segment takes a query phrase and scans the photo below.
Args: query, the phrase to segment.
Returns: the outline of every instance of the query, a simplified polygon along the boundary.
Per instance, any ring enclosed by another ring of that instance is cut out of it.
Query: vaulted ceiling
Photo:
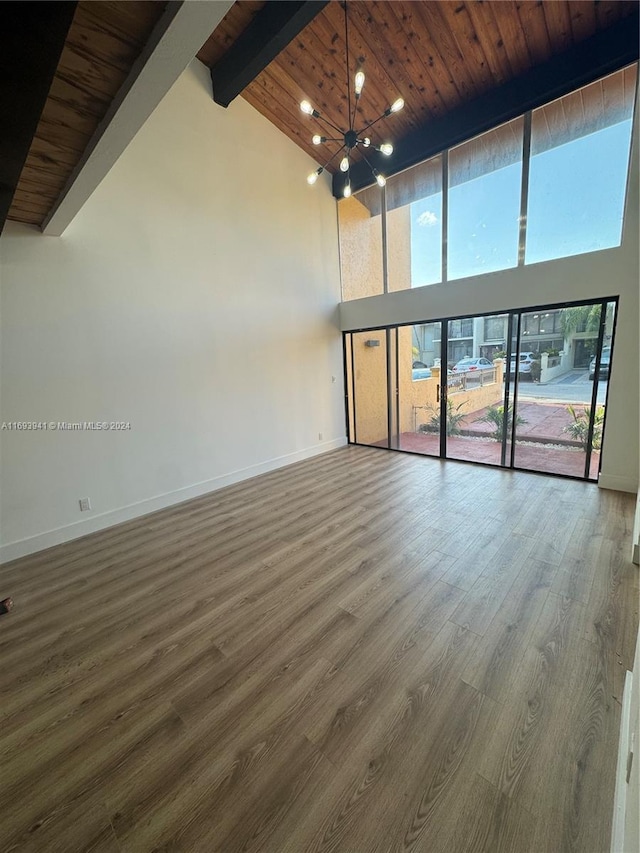
[[[40,225],[62,191],[68,179],[144,47],[153,29],[165,11],[166,3],[149,0],[132,0],[128,2],[96,2],[82,0],[77,5],[48,95],[9,212],[9,219]]]
[[[242,96],[319,163],[325,163],[337,146],[311,144],[313,133],[336,136],[300,112],[299,102],[306,98],[336,127],[348,128],[347,85],[353,86],[353,76],[360,67],[366,73],[366,83],[358,107],[357,127],[364,126],[379,116],[401,94],[406,107],[374,128],[378,142],[402,139],[439,118],[543,64],[638,12],[636,2],[604,2],[600,0],[444,0],[370,0],[348,3],[350,66],[347,76],[344,4],[331,1],[243,91]],[[214,69],[265,5],[261,0],[238,0],[197,55],[199,59]],[[334,172],[338,164],[334,161],[328,168]]]
[[[13,193],[8,218],[43,227],[60,207],[151,53],[173,18],[200,18],[188,31],[190,42],[178,26],[176,41],[183,51],[191,49],[212,71],[214,99],[224,70],[226,91],[237,92],[316,161],[323,164],[335,147],[311,145],[311,137],[323,128],[299,110],[299,102],[306,97],[335,126],[347,129],[347,84],[359,67],[365,71],[366,81],[355,126],[367,124],[381,114],[399,94],[405,99],[405,109],[380,124],[376,142],[392,139],[397,149],[390,161],[393,172],[425,157],[425,138],[434,150],[480,131],[487,122],[503,120],[537,103],[535,99],[559,93],[638,59],[638,0],[378,0],[352,0],[348,5],[350,63],[347,73],[344,12],[342,2],[284,2],[257,0],[210,3],[166,3],[161,0],[83,0],[42,5],[67,10],[60,48],[51,52],[53,63],[47,98],[39,107],[15,183],[11,188],[0,173],[0,190]],[[10,87],[5,77],[0,86],[0,113]],[[33,9],[41,4],[0,4]]]

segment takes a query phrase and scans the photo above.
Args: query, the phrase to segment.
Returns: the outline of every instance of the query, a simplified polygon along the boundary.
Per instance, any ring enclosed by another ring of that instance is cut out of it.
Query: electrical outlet
[[[91,509],[90,497],[86,497],[79,500],[80,511],[90,511]]]

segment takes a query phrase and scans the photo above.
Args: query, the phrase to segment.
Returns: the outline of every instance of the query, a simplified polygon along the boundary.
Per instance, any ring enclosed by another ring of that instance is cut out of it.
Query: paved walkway
[[[579,477],[584,477],[585,455],[583,451],[573,447],[554,448],[544,444],[516,444],[515,467],[538,472],[569,475]],[[491,439],[471,438],[460,436],[454,436],[447,439],[447,454],[449,458],[497,465],[501,464],[501,443]],[[399,438],[399,449],[434,456],[439,456],[439,437],[433,434],[411,433],[402,433]],[[590,478],[597,479],[600,453],[594,450],[591,457]],[[507,464],[510,459],[507,453]]]
[[[548,443],[560,443],[564,445],[580,447],[579,443],[573,441],[569,435],[564,431],[564,427],[572,423],[573,419],[566,406],[555,403],[548,403],[541,400],[534,402],[521,402],[518,406],[518,413],[526,422],[517,427],[517,438]],[[480,419],[486,415],[488,407],[468,415],[460,425],[466,435],[477,436],[484,436],[491,435],[495,430],[495,425],[488,423],[483,423]],[[577,413],[584,411],[585,405],[576,403],[574,407]]]

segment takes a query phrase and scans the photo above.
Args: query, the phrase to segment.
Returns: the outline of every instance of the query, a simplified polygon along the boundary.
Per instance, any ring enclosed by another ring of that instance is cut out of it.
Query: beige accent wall
[[[61,238],[45,237],[34,228],[9,223],[1,239],[1,422],[129,422],[131,428],[120,431],[1,431],[1,557],[7,560],[64,541],[338,446],[345,442],[342,346],[335,315],[340,296],[336,208],[327,179],[309,188],[304,179],[313,167],[308,157],[240,97],[226,110],[212,102],[208,70],[196,60],[174,85]],[[80,513],[78,500],[90,496],[93,510]]]
[[[367,207],[359,201],[357,197],[353,196],[347,199],[341,199],[338,203],[338,210],[342,296],[342,300],[352,300],[383,293],[382,215],[372,216]]]

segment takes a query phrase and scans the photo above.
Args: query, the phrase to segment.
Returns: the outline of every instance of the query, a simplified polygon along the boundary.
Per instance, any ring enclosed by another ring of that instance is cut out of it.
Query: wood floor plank
[[[59,803],[50,811],[43,811],[25,833],[11,841],[3,842],[3,850],[7,853],[41,853],[45,850],[49,853],[67,853],[72,850],[84,853],[122,853],[106,810],[102,804],[91,796],[83,795],[68,802]]]
[[[626,670],[633,670],[633,652],[631,648],[637,634],[638,614],[640,599],[638,595],[638,571],[626,557],[624,540],[610,538],[605,536],[598,554],[599,566],[606,566],[607,571],[598,573],[594,580],[586,606],[587,618],[585,637],[599,646],[611,666],[613,677],[613,695],[621,702]]]
[[[222,799],[221,792],[230,791],[230,802],[234,801],[261,765],[270,763],[291,736],[291,729],[313,698],[315,691],[322,688],[331,664],[319,658],[295,678],[288,672],[258,696],[255,692],[244,715],[239,713],[239,703],[233,702],[223,710],[210,713],[188,733],[185,748],[169,753],[157,765],[154,777],[149,778],[149,767],[144,773],[147,783],[139,786],[137,797],[119,801],[112,821],[117,836],[124,849],[155,849],[172,843],[171,839],[183,831],[182,823],[187,820],[208,824],[211,817],[213,799],[217,808]],[[202,739],[208,735],[212,745],[211,755],[202,750]],[[175,787],[182,793],[176,803]],[[197,832],[210,832],[210,826]]]
[[[555,568],[549,564],[536,561],[528,561],[526,569],[520,575],[506,600],[502,604],[462,675],[463,680],[493,699],[502,703],[508,702],[512,683],[516,677],[545,602],[555,573]]]
[[[586,617],[584,606],[571,599],[550,594],[519,676],[513,684],[513,700],[505,706],[481,773],[505,794],[536,817],[539,822],[535,835],[538,850],[551,851],[558,848],[569,851],[607,849],[610,834],[619,714],[619,705],[611,697],[612,677],[602,650],[582,637]]]
[[[352,654],[340,661],[337,676],[331,690],[306,718],[312,721],[306,727],[306,734],[337,767],[341,764],[360,737],[367,734],[367,724],[373,715],[380,714],[409,683],[417,678],[435,655],[435,649],[426,652],[439,634],[460,598],[461,591],[443,584],[435,584],[417,593],[418,603],[414,601],[414,594],[407,598],[403,614],[394,609],[393,619],[375,622],[376,643],[359,643]]]
[[[589,519],[579,518],[570,541],[564,551],[561,563],[552,587],[554,593],[563,596],[568,596],[586,604],[589,598],[593,581],[599,565],[599,554],[603,540],[602,534],[595,531]]]
[[[0,618],[0,648],[5,676],[0,682],[0,807],[3,817],[2,850],[39,853],[183,851],[187,853],[467,853],[601,853],[608,850],[623,676],[633,655],[638,622],[639,572],[628,560],[633,520],[634,498],[581,483],[390,453],[375,448],[347,447],[1,566],[2,590],[15,599],[15,610]]]
[[[500,609],[514,583],[521,573],[528,570],[528,558],[535,545],[535,541],[528,537],[513,535],[501,546],[470,590],[452,617],[452,621],[467,627],[476,634],[483,635]]]
[[[349,746],[348,758],[336,770],[332,784],[305,814],[285,823],[274,837],[274,843],[288,841],[281,849],[313,851],[373,850],[380,838],[398,818],[398,802],[404,802],[406,789],[411,790],[423,773],[428,754],[425,743],[437,742],[440,729],[462,684],[457,677],[460,661],[465,660],[474,641],[470,631],[447,622],[426,650],[422,672],[412,669],[403,690],[395,691],[394,698],[369,719],[358,740]],[[467,695],[480,695],[466,685],[462,685]]]
[[[473,779],[468,795],[456,817],[456,825],[450,839],[450,850],[459,853],[518,853],[540,853],[539,841],[535,838],[536,823],[535,818],[477,774]]]

